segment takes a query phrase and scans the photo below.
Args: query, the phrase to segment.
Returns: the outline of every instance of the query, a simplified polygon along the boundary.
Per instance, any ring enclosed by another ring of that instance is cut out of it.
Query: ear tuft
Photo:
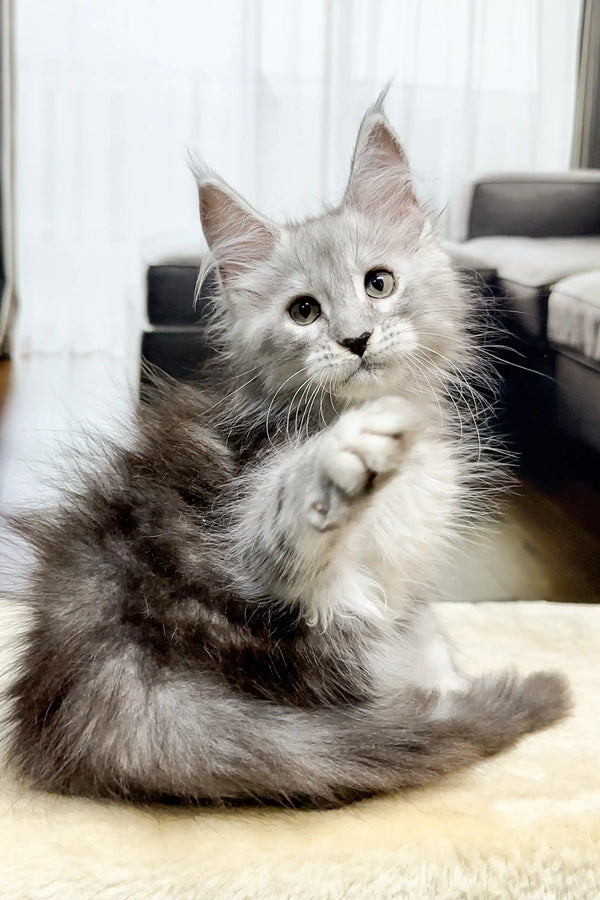
[[[383,112],[383,101],[387,92],[387,87],[365,116],[360,127],[353,158],[350,177],[344,200],[345,205],[353,207],[374,218],[382,218],[393,224],[398,222],[411,210],[418,206],[410,173],[408,160],[405,151]]]
[[[236,192],[221,179],[194,160],[191,165],[198,182],[201,223],[207,243],[215,259],[224,286],[270,255],[276,244],[279,236],[279,229],[255,210]]]

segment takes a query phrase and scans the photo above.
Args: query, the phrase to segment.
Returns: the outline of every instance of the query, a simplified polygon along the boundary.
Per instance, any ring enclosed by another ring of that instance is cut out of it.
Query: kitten
[[[567,685],[558,673],[469,677],[459,671],[427,599],[438,568],[474,508],[472,495],[484,467],[450,401],[452,385],[469,386],[479,368],[471,323],[474,302],[454,274],[415,196],[404,152],[378,102],[362,121],[343,203],[315,219],[280,227],[262,216],[212,173],[198,170],[201,220],[220,284],[211,329],[221,352],[206,372],[203,387],[163,385],[153,406],[140,408],[132,446],[102,451],[103,461],[54,510],[19,522],[38,554],[26,599],[32,618],[11,692],[10,756],[20,773],[36,786],[65,793],[136,798],[271,802],[331,806],[383,791],[422,784],[506,748],[524,735],[561,719],[569,706]]]

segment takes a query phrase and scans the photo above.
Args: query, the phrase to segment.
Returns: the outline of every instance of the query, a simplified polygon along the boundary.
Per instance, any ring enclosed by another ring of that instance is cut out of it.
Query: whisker
[[[306,391],[306,387],[311,385],[310,384],[312,376],[308,376],[310,377],[304,381],[295,392],[290,402],[288,409],[286,420],[286,436],[288,440],[291,440],[289,428],[290,428],[290,419],[293,411],[295,398],[300,391],[302,391],[302,395],[298,401],[296,408],[295,427],[295,431],[297,431],[297,426],[298,414],[303,402]]]
[[[277,397],[289,381],[296,377],[307,369],[306,364],[299,369],[283,381],[281,385],[277,389],[270,402],[267,411],[265,425],[267,439],[272,448],[275,450],[276,446],[272,441],[269,430],[269,424],[270,414]]]

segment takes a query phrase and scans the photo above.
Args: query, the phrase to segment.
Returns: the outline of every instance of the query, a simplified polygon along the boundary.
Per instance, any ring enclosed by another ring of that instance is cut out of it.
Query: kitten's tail
[[[330,734],[329,740],[313,751],[312,766],[306,763],[304,790],[286,788],[276,800],[286,796],[318,805],[335,805],[384,791],[421,786],[508,748],[526,734],[546,728],[565,716],[572,706],[567,680],[557,672],[537,672],[522,678],[508,672],[475,679],[466,692],[443,695],[416,691],[401,698],[396,706],[379,707],[343,712],[316,712],[315,718],[322,721]],[[319,772],[324,749],[326,753],[324,771]]]
[[[49,734],[34,736],[22,726],[13,737],[12,755],[22,771],[42,787],[73,793],[159,798],[168,795],[184,798],[232,801],[256,800],[299,805],[330,807],[384,791],[423,785],[510,746],[525,734],[547,727],[564,716],[571,707],[566,679],[556,673],[537,672],[524,678],[503,674],[475,679],[467,691],[442,695],[415,690],[399,697],[397,701],[359,706],[304,708],[286,707],[232,693],[225,696],[221,687],[204,684],[200,692],[189,682],[138,685],[139,692],[128,687],[126,698],[115,698],[118,682],[112,681],[110,699],[82,697],[80,702],[67,700],[59,712],[45,721]]]

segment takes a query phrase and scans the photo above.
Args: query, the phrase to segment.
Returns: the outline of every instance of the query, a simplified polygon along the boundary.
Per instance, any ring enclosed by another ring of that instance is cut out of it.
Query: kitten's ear
[[[378,102],[364,117],[360,127],[353,158],[350,177],[343,204],[359,210],[371,217],[382,218],[393,223],[400,221],[410,210],[418,206],[409,169],[407,156],[398,138],[391,127]]]
[[[199,178],[199,198],[201,223],[207,243],[216,261],[221,278],[224,284],[251,268],[258,262],[268,257],[277,242],[279,234],[277,227],[259,214],[238,194],[224,182],[214,176]]]

